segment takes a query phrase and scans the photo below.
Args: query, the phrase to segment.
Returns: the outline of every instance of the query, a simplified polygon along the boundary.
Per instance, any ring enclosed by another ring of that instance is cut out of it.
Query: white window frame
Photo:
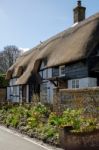
[[[65,70],[63,75],[62,70],[63,66],[64,67],[64,71],[65,69],[65,65],[61,66],[59,68],[59,75],[61,76],[65,76],[65,72]]]
[[[73,79],[72,82],[72,88],[79,88],[80,86],[79,79]]]

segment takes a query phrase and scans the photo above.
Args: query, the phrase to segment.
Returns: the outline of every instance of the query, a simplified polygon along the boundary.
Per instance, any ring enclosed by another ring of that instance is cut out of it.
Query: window
[[[65,74],[65,66],[60,66],[60,76],[66,75]]]
[[[59,76],[59,67],[54,67],[52,70],[52,76],[55,77]]]
[[[79,80],[77,78],[76,80],[72,80],[72,88],[79,88]]]

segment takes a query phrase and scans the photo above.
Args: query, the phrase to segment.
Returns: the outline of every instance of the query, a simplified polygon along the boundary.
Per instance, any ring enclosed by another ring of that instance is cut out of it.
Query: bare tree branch
[[[4,47],[4,49],[1,53],[0,51],[0,72],[2,73],[6,73],[6,72],[10,66],[14,64],[15,63],[17,58],[20,56],[21,52],[21,50],[19,50],[16,46],[12,45]]]

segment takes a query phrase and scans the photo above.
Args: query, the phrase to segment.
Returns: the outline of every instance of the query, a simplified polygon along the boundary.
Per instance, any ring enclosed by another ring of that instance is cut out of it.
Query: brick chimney
[[[76,6],[73,10],[74,14],[74,23],[76,23],[84,20],[85,18],[86,7],[83,7],[81,3],[81,0],[77,1],[77,8]]]

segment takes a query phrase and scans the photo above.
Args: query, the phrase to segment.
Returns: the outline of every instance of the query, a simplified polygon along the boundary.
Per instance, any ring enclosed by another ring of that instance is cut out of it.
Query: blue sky
[[[0,50],[2,50],[4,46],[11,45],[15,45],[20,48],[31,48],[40,43],[40,41],[43,41],[57,33],[67,28],[73,24],[73,9],[76,5],[77,0],[0,0]],[[87,17],[97,12],[99,12],[99,0],[82,0],[83,5],[87,7],[86,15]]]

